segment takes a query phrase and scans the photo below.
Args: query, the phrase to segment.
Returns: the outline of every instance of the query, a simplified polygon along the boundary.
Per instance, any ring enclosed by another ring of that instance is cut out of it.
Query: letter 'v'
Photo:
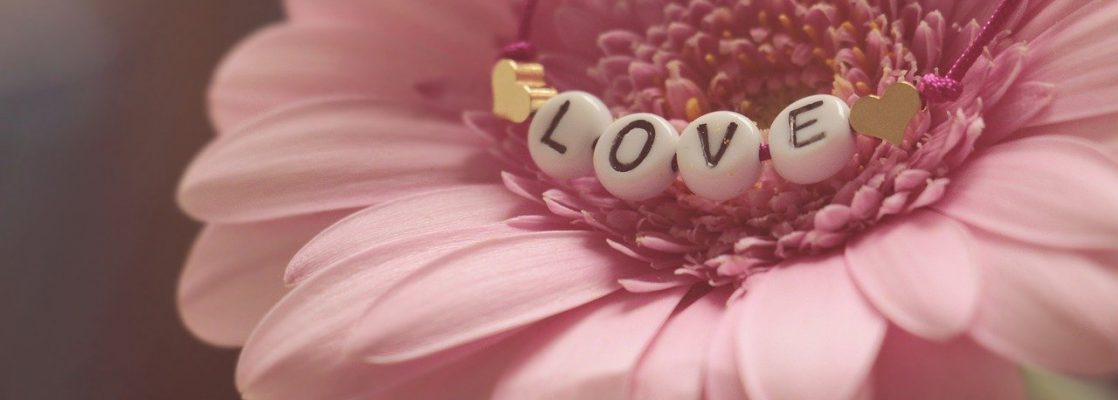
[[[738,126],[736,123],[731,122],[728,126],[717,153],[712,155],[707,124],[701,124],[697,127],[698,135],[703,152],[704,158],[708,167],[712,168],[716,167],[724,155],[732,140]]]

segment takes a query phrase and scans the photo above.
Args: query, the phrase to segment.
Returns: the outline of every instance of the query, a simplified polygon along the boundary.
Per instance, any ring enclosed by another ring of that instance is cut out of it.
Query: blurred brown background
[[[172,1],[116,0],[0,0],[0,261],[0,399],[236,399],[231,377],[236,353],[206,347],[189,336],[180,323],[174,307],[174,286],[183,258],[198,227],[178,211],[172,198],[179,175],[192,156],[212,135],[203,110],[204,87],[216,62],[237,40],[255,28],[280,17],[279,0],[206,0]]]

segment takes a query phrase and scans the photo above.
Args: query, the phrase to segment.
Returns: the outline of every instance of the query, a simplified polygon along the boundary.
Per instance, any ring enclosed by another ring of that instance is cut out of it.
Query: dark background
[[[0,0],[0,261],[0,399],[236,399],[232,381],[236,351],[212,349],[191,338],[180,323],[174,305],[175,284],[183,258],[199,226],[177,211],[173,192],[184,166],[212,134],[204,112],[204,91],[212,68],[235,42],[255,28],[280,18],[279,0],[198,0],[176,1],[126,0]]]

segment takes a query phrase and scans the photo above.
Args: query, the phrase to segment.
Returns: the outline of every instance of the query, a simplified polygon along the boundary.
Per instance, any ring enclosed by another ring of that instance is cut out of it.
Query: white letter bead
[[[677,160],[680,174],[688,188],[695,193],[712,201],[724,201],[735,197],[746,191],[757,179],[762,171],[759,156],[761,140],[760,132],[753,121],[740,114],[727,111],[719,111],[706,114],[690,123],[682,133],[677,149]]]
[[[839,172],[850,160],[856,149],[854,136],[849,124],[849,107],[839,98],[828,95],[812,95],[796,101],[783,110],[774,120],[769,133],[769,144],[773,165],[777,173],[790,182],[801,184],[807,184],[819,182],[828,178]]]
[[[528,145],[531,157],[541,171],[554,178],[567,179],[590,175],[594,170],[593,157],[595,141],[613,120],[612,115],[605,104],[595,96],[581,91],[569,91],[557,95],[548,100],[535,114],[529,128]]]
[[[676,152],[678,134],[668,121],[657,115],[648,113],[638,113],[625,116],[612,123],[600,138],[594,151],[593,164],[598,178],[607,191],[619,198],[632,201],[644,200],[658,195],[671,185],[675,178],[672,166],[672,159]]]

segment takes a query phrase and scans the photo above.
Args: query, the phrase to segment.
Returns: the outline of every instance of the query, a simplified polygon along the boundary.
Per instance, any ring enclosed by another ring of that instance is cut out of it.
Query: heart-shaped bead
[[[518,62],[510,59],[501,59],[495,65],[492,71],[493,109],[494,114],[516,123],[524,122],[546,101],[557,94],[555,89],[548,87],[544,79],[544,71],[543,66],[537,63]]]
[[[860,98],[852,107],[850,117],[850,125],[856,131],[862,134],[883,139],[895,145],[900,145],[903,140],[908,123],[919,110],[921,106],[921,101],[918,91],[913,85],[906,82],[900,82],[890,85],[880,97],[871,95]]]

